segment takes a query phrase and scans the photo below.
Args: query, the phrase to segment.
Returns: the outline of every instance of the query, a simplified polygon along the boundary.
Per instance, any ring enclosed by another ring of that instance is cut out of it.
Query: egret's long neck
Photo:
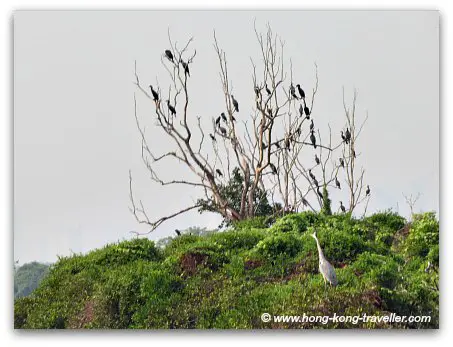
[[[322,258],[324,258],[323,252],[318,240],[316,236],[315,239],[317,246],[319,256],[320,260]]]

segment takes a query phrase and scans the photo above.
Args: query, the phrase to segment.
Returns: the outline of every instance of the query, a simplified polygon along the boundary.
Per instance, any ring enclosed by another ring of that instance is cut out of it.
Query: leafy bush
[[[426,257],[433,247],[438,247],[439,239],[439,222],[437,221],[433,212],[430,212],[422,214],[414,215],[413,221],[410,230],[409,235],[403,244],[404,252],[409,256],[415,256]]]

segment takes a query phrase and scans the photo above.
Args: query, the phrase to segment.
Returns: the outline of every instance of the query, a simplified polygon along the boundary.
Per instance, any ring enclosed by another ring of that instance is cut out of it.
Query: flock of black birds
[[[298,83],[295,88],[291,83],[289,91],[292,98],[303,101],[299,107],[299,113],[301,117],[305,116],[306,120],[310,119],[311,112],[306,103],[305,98],[305,92]],[[227,129],[221,125],[221,120],[227,124],[229,120],[223,111],[215,120],[215,125],[222,135],[227,136]],[[281,149],[280,142],[284,141],[285,149],[291,152],[291,141],[294,135],[292,135],[273,143],[277,149]],[[311,119],[310,126],[310,140],[313,147],[317,148],[313,119]],[[341,131],[341,135],[342,141],[346,144],[351,143],[351,133],[348,127],[345,132]],[[316,187],[317,193],[322,200],[323,196],[319,189],[319,183],[310,168],[309,175]],[[190,77],[189,63],[184,61],[180,58],[179,62],[183,68],[186,76]],[[170,100],[166,100],[167,106],[169,111],[172,116],[176,116],[176,110],[174,106],[170,104]],[[230,94],[232,104],[235,112],[239,112],[239,102]],[[159,100],[159,93],[150,85],[153,100],[157,103]],[[171,62],[175,64],[173,53],[169,50],[165,50],[165,55]],[[273,163],[269,163],[273,175],[278,175],[278,170]],[[255,86],[254,88],[257,99],[261,97],[261,88]],[[264,88],[268,96],[272,96],[272,92],[266,83]],[[335,175],[335,188],[342,189],[337,177]],[[345,166],[344,158],[339,158],[340,165],[343,169]],[[320,158],[315,153],[315,158],[316,166],[320,164]],[[340,203],[340,210],[345,213],[346,209],[341,200]],[[299,136],[301,135],[301,125],[294,132]],[[216,174],[222,178],[223,174],[220,169],[216,169]],[[367,185],[366,196],[369,196],[371,192],[369,185]],[[209,135],[213,142],[217,142],[215,137],[211,132]],[[302,202],[304,206],[308,206],[308,201],[303,197]],[[352,154],[355,159],[357,157],[354,149],[352,149]],[[272,118],[273,113],[270,108],[267,111]],[[178,236],[182,235],[177,228],[175,231]],[[230,114],[231,120],[234,121],[236,120],[232,114]],[[268,144],[263,144],[263,149],[267,148]],[[296,93],[296,87],[298,94]]]

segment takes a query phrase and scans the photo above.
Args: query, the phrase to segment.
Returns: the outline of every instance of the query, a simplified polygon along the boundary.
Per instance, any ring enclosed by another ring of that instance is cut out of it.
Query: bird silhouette
[[[255,86],[254,89],[256,97],[256,98],[260,98],[261,96],[261,91],[259,87],[257,86]]]
[[[173,62],[173,55],[171,51],[169,50],[165,50],[165,54],[168,59]]]
[[[328,283],[334,287],[338,285],[338,281],[337,278],[336,273],[333,266],[328,262],[324,255],[318,239],[316,235],[316,231],[311,235],[315,240],[317,245],[319,262],[319,271],[323,277],[325,286]]]
[[[294,86],[291,83],[290,88],[290,93],[292,97],[298,100],[299,99],[297,95],[296,94]]]
[[[370,189],[369,185],[367,185],[366,194],[366,196],[370,195]]]
[[[222,172],[218,169],[216,169],[216,173],[220,176],[222,177],[223,176]]]
[[[185,74],[189,76],[190,78],[190,73],[188,63],[185,62],[181,59],[180,58],[180,62],[184,69]]]
[[[319,165],[320,164],[320,160],[318,156],[317,155],[316,153],[315,155],[315,159],[316,165]]]
[[[311,132],[310,139],[312,144],[315,149],[317,148],[316,143],[316,138],[314,134],[314,133],[313,129]]]
[[[153,96],[154,101],[158,101],[159,97],[158,93],[154,90],[152,85],[150,85],[151,92]]]
[[[306,105],[304,108],[304,113],[306,114],[306,118],[309,119],[311,118],[309,118],[310,114],[310,111],[308,107]]]
[[[349,130],[349,128],[347,128],[345,133],[345,137],[348,144],[349,143],[351,139],[351,134]]]
[[[273,163],[269,163],[269,165],[271,168],[273,174],[276,175],[278,173],[277,169]]]
[[[221,117],[226,123],[227,121],[227,119],[224,112],[221,113]]]
[[[220,124],[221,116],[218,116],[215,122],[216,126],[219,126]]]
[[[340,202],[340,208],[343,213],[347,212],[346,211],[346,209],[343,204],[341,200]]]
[[[314,175],[311,170],[310,168],[309,170],[309,175],[312,180],[315,180],[316,179]]]
[[[344,169],[345,166],[343,158],[339,158],[340,164]]]
[[[226,136],[227,132],[225,128],[221,126],[219,126],[219,130],[221,131],[222,135]]]
[[[235,110],[237,112],[239,112],[239,108],[237,100],[235,99],[233,95],[231,95],[232,102]]]
[[[265,84],[265,88],[268,95],[271,95],[272,94],[270,90],[271,89],[269,89],[267,84]]]
[[[314,124],[313,119],[311,119],[310,130],[311,131],[315,130],[314,129]]]
[[[340,183],[337,178],[336,176],[335,179],[335,183],[337,188],[340,189],[341,189],[341,187]]]
[[[300,98],[305,99],[305,93],[301,87],[300,84],[297,84],[296,86],[300,95]]]
[[[211,137],[212,141],[216,142],[216,139],[214,135],[210,133],[209,136]]]
[[[168,99],[167,102],[168,108],[171,114],[175,116],[176,115],[176,111],[174,107],[171,104],[170,106],[170,102]]]
[[[176,232],[177,236],[181,236],[181,231],[177,229],[175,229],[175,234]]]
[[[304,114],[304,106],[303,108],[302,104],[300,104],[299,111],[300,116],[302,117]]]
[[[317,189],[317,193],[321,199],[322,200],[323,200],[323,196],[319,189],[319,186]]]

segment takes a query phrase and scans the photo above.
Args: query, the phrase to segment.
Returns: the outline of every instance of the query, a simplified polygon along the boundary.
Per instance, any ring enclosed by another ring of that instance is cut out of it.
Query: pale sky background
[[[313,87],[315,61],[319,70],[319,87],[314,114],[317,125],[330,123],[337,131],[342,123],[342,86],[349,97],[354,87],[358,89],[358,118],[370,115],[360,140],[360,163],[366,170],[366,182],[370,184],[373,195],[368,208],[369,212],[392,208],[407,217],[408,209],[401,194],[422,194],[415,209],[439,211],[439,17],[436,11],[279,11],[219,11],[143,12],[127,11],[94,12],[22,11],[14,14],[14,257],[22,264],[33,260],[54,262],[57,256],[86,251],[119,240],[131,237],[130,230],[143,231],[129,211],[128,170],[132,170],[137,194],[148,208],[150,217],[156,218],[184,207],[198,196],[193,190],[169,189],[150,182],[140,159],[140,143],[134,117],[134,61],[137,60],[138,72],[144,85],[168,82],[166,73],[160,62],[162,52],[168,47],[167,28],[171,30],[173,40],[182,44],[193,35],[197,57],[191,68],[193,97],[192,112],[209,122],[224,109],[213,42],[213,29],[227,56],[230,76],[242,113],[250,112],[253,101],[250,57],[259,58],[259,49],[253,30],[253,21],[262,32],[267,22],[286,41],[285,56],[292,58],[295,80],[301,81],[308,91]],[[148,237],[156,239],[172,234],[174,229],[194,226],[216,227],[220,219],[214,215],[193,212],[166,223]],[[152,113],[152,104],[138,94],[138,108],[142,118]],[[154,146],[165,145],[166,139],[148,127]],[[162,166],[161,172],[171,174],[184,167],[176,165]]]

